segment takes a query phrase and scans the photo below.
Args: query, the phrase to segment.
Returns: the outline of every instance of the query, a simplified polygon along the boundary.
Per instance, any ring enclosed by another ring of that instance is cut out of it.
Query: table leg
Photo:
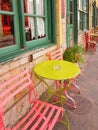
[[[64,103],[72,108],[76,108],[76,104],[73,98],[69,96],[66,90],[65,89],[64,93],[68,100],[69,99],[73,104],[73,105],[67,102]]]
[[[60,97],[63,98],[62,102],[67,105],[71,107],[72,108],[76,108],[76,105],[74,99],[68,95],[67,91],[70,89],[71,81],[70,83],[70,79],[66,85],[64,85],[66,84],[62,82],[64,81],[55,81],[56,83],[56,90],[57,88],[56,92],[56,94],[58,90],[60,93]],[[66,102],[68,101],[63,100],[66,99],[67,98],[68,100],[69,99],[72,103],[73,104]],[[58,101],[58,97],[56,97],[54,98],[57,103]],[[64,97],[65,95],[66,98],[65,98]],[[68,90],[67,89],[68,87]],[[63,95],[64,95],[64,96],[63,96]]]
[[[68,80],[64,80],[64,87],[66,87],[69,83],[70,81],[69,90],[68,88],[69,92],[71,90],[74,92],[75,87],[76,89],[76,90],[80,95],[80,88],[76,83],[76,78],[74,79]]]
[[[51,94],[55,94],[55,93],[44,79],[38,76],[36,77],[39,79],[44,83],[45,83],[48,89],[48,97],[46,101],[48,102],[51,97]],[[62,123],[67,126],[68,130],[70,130],[70,126],[69,121],[67,117],[66,113],[64,113],[64,118],[65,116],[66,121],[61,120],[61,124]],[[61,96],[57,94],[56,94],[59,98],[60,96],[60,101],[57,101],[57,103],[61,103],[62,108],[63,107],[63,99],[64,99],[65,101],[65,98],[63,98],[62,100]],[[59,85],[59,82],[57,80],[57,85]],[[56,102],[55,102],[51,104],[56,104]],[[56,92],[57,92],[57,91],[56,90]]]

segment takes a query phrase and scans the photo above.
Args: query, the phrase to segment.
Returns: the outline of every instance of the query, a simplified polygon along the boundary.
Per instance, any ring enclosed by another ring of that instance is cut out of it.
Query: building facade
[[[72,46],[74,44],[81,44],[85,47],[84,31],[89,30],[92,28],[95,28],[98,24],[98,1],[96,0],[0,0],[0,84],[1,84],[12,76],[18,73],[26,68],[26,67],[30,69],[32,80],[36,89],[36,91],[39,98],[46,90],[48,88],[42,82],[38,80],[34,74],[33,69],[34,65],[41,61],[47,60],[49,56],[47,56],[50,51],[52,51],[58,47],[62,48],[64,50],[68,47]],[[15,106],[17,111],[14,114],[19,115],[22,108],[22,113],[24,114],[27,110],[29,106],[25,101],[26,97],[28,94],[27,92],[25,96],[21,101],[18,102],[22,104],[22,107],[18,109],[18,105]],[[16,121],[15,117],[10,117],[11,111],[10,109],[6,114],[7,119],[11,118],[10,123],[14,125]],[[46,80],[51,86],[53,83],[53,81]],[[6,125],[9,125],[8,120],[5,120]],[[20,97],[24,96],[21,93]]]

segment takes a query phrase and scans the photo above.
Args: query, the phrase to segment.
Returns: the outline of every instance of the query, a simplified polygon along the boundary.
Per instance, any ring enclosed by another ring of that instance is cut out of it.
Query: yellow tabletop
[[[45,78],[55,80],[59,80],[70,79],[76,76],[80,73],[80,69],[78,65],[77,64],[62,60],[51,60],[47,61],[44,61],[39,63],[35,65],[34,70],[34,71],[37,75],[42,77]]]

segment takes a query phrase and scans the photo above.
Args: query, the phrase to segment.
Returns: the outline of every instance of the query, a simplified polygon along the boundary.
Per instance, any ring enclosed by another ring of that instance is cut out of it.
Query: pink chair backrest
[[[22,72],[14,77],[5,82],[1,84],[0,85],[0,130],[4,130],[3,126],[4,127],[3,117],[4,118],[3,114],[4,112],[4,105],[5,105],[13,98],[21,92],[26,88],[28,87],[30,88],[29,91],[30,89],[29,94],[29,103],[31,103],[31,95],[33,90],[34,94],[33,94],[35,97],[35,93],[33,89],[34,88],[32,82],[30,78],[29,70],[27,68],[26,70]]]
[[[62,49],[60,48],[55,50],[51,52],[50,53],[50,59],[53,60],[63,60]]]

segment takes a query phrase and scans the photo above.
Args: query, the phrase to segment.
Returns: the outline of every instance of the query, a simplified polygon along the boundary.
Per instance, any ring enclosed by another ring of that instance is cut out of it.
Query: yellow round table
[[[39,63],[35,65],[34,70],[34,71],[37,75],[42,77],[45,78],[55,80],[61,80],[70,79],[76,76],[80,73],[80,69],[78,65],[77,64],[62,60],[51,60],[47,61],[44,61]]]
[[[80,69],[78,65],[77,64],[62,60],[50,60],[48,61],[44,61],[39,63],[35,65],[34,70],[35,74],[41,77],[46,78],[51,80],[55,80],[56,82],[56,86],[58,90],[60,93],[58,96],[60,97],[60,100],[56,101],[58,102],[56,103],[61,102],[62,105],[63,103],[62,99],[63,101],[63,98],[65,102],[66,97],[65,99],[65,95],[72,103],[73,104],[70,104],[66,102],[64,103],[66,104],[73,108],[76,108],[75,102],[73,98],[72,98],[68,95],[66,87],[63,86],[63,84],[62,80],[69,79],[71,79],[78,75],[80,73]],[[47,85],[48,89],[48,96],[47,100],[48,102],[51,96],[50,95],[50,93],[52,93],[51,87],[49,87],[49,85],[41,78],[42,81]],[[58,86],[60,87],[57,87]]]

